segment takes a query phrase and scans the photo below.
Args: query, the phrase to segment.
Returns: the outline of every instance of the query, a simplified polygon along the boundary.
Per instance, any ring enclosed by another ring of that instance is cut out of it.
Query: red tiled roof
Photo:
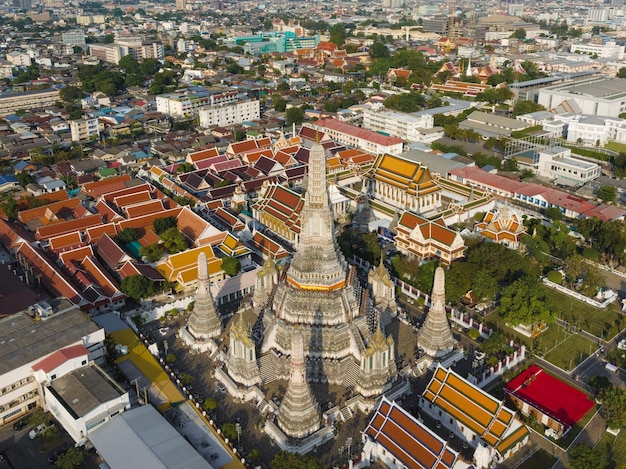
[[[36,219],[48,219],[47,213],[56,215],[64,211],[68,211],[72,212],[80,205],[80,201],[77,197],[72,199],[64,199],[47,205],[26,210],[20,211],[18,215],[18,220],[23,223],[26,224]]]
[[[44,359],[33,365],[32,370],[41,370],[47,373],[57,368],[61,365],[69,360],[84,356],[86,359],[90,352],[81,344],[76,345],[64,348],[53,353]]]
[[[364,432],[369,437],[375,441],[392,454],[402,466],[411,469],[421,469],[425,468],[442,469],[453,467],[458,457],[458,453],[448,447],[446,441],[441,438],[412,416],[401,407],[383,397],[375,413]]]
[[[95,198],[106,193],[119,190],[127,187],[127,183],[132,179],[129,175],[122,175],[99,181],[85,184],[81,190],[85,194]]]
[[[505,392],[512,395],[565,425],[571,426],[578,422],[594,405],[586,394],[547,373],[540,367],[533,365],[505,385]]]
[[[58,269],[43,253],[43,252],[27,243],[22,243],[17,251],[26,258],[29,264],[36,272],[41,274],[41,281],[55,296],[63,296],[76,305],[81,305],[83,298],[75,287],[70,283],[65,274]]]
[[[92,243],[97,242],[100,237],[105,233],[112,237],[116,236],[117,233],[115,223],[110,223],[88,228],[86,230],[86,240]]]
[[[102,217],[99,215],[92,215],[86,217],[62,222],[38,228],[36,232],[36,238],[40,240],[45,239],[75,231],[84,231],[86,228],[102,224]]]
[[[316,121],[314,125],[324,128],[339,132],[364,140],[381,145],[394,145],[403,143],[403,140],[397,137],[387,136],[351,125],[332,118],[327,118]]]

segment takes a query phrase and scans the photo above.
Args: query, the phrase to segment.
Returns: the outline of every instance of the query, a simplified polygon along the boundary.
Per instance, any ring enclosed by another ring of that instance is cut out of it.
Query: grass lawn
[[[577,334],[573,334],[546,353],[543,358],[553,364],[566,371],[573,369],[593,352],[597,349],[597,344],[582,336]]]
[[[521,465],[517,466],[517,469],[549,469],[555,464],[556,460],[550,453],[543,449],[540,449],[537,451]]]
[[[626,153],[626,144],[621,143],[617,142],[608,142],[604,147],[613,151]]]
[[[607,339],[609,330],[617,321],[621,321],[623,316],[614,302],[605,309],[599,309],[556,291],[557,290],[547,289],[547,294],[559,308],[556,315],[563,319],[594,335],[599,338]],[[617,329],[621,329],[620,325]]]
[[[626,462],[626,430],[623,429],[618,435],[617,437],[607,432],[604,433],[604,434],[598,443],[598,448],[604,448],[608,447],[610,449],[609,453],[616,467],[621,463]]]

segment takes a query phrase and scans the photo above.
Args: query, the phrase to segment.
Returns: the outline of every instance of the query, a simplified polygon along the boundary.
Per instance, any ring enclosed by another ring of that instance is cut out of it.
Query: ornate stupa
[[[417,344],[424,350],[427,355],[433,358],[438,359],[447,355],[455,349],[456,343],[449,325],[445,309],[445,272],[442,267],[438,267],[435,272],[433,288],[431,296],[431,306],[424,323],[418,334]]]
[[[256,355],[255,344],[251,337],[250,331],[243,317],[244,311],[239,311],[237,320],[231,327],[229,339],[229,346],[226,364],[229,376],[238,383],[247,386],[255,385],[262,383],[256,361]]]
[[[215,307],[214,300],[210,291],[210,283],[208,273],[208,267],[206,254],[201,252],[198,257],[198,283],[196,291],[194,307],[186,326],[181,331],[181,338],[193,349],[204,351],[210,349],[210,339],[221,334],[221,321]]]
[[[285,434],[293,438],[303,438],[316,431],[320,428],[320,417],[318,407],[306,378],[306,367],[304,353],[304,342],[303,337],[299,330],[295,330],[292,336],[290,370],[290,377],[287,390],[278,409],[277,420],[278,425]]]
[[[320,429],[321,416],[309,383],[323,383],[342,386],[364,400],[365,407],[386,390],[396,376],[394,341],[368,320],[375,312],[366,288],[361,287],[354,267],[349,267],[340,251],[334,235],[333,217],[326,180],[326,160],[324,148],[316,142],[310,149],[308,173],[301,217],[301,232],[291,263],[279,269],[267,260],[257,275],[252,303],[247,303],[256,317],[252,337],[242,321],[231,328],[226,366],[230,379],[240,384],[239,388],[226,387],[239,397],[256,394],[247,392],[241,386],[248,386],[260,376],[260,389],[275,379],[288,380],[287,390],[277,411],[277,426],[270,427],[283,432],[282,439],[277,434],[277,441],[284,441],[285,437],[304,438]],[[251,342],[256,339],[256,355],[251,352]],[[219,380],[223,373],[220,368],[215,374]],[[253,369],[256,363],[258,374]]]
[[[357,381],[360,375],[369,373],[362,359],[373,331],[368,328],[366,317],[367,308],[361,304],[367,296],[362,295],[353,271],[349,268],[336,242],[326,180],[326,159],[323,147],[317,143],[311,148],[304,206],[301,213],[301,232],[298,245],[286,273],[277,284],[263,316],[264,338],[261,349],[261,355],[273,352],[278,356],[290,355],[292,327],[297,326],[304,339],[304,354],[307,359],[308,375],[312,380],[342,385],[360,392]],[[288,364],[276,365],[278,377],[287,378]],[[388,362],[386,371],[388,378],[395,375],[395,367]],[[384,390],[382,386],[375,391],[379,394]],[[364,394],[370,396],[373,390],[369,389]]]
[[[368,280],[372,294],[374,305],[380,312],[387,312],[392,315],[397,314],[397,308],[395,290],[395,285],[387,269],[385,268],[383,254],[381,251],[381,259],[379,265],[374,269],[370,271]]]

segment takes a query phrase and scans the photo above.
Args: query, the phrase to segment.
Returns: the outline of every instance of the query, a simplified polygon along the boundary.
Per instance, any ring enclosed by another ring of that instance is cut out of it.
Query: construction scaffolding
[[[532,162],[533,164],[538,162],[538,156],[539,152],[547,148],[551,148],[559,146],[558,140],[553,136],[548,134],[546,135],[535,135],[517,139],[509,139],[506,145],[504,155],[504,159],[510,159],[514,158],[519,161],[520,159]]]

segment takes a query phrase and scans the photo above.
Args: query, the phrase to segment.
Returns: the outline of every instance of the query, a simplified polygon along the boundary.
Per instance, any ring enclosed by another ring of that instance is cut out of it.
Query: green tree
[[[346,31],[344,23],[338,23],[330,27],[329,31],[330,35],[330,41],[338,46],[342,46],[344,44],[346,36]]]
[[[272,98],[273,105],[275,110],[279,112],[283,112],[286,110],[286,106],[287,104],[286,100],[281,97],[283,96],[277,95],[273,95]]]
[[[569,452],[569,466],[573,469],[606,469],[609,467],[610,463],[607,453],[599,446],[592,448],[585,444],[575,444]]]
[[[507,323],[514,325],[524,324],[522,325],[533,326],[542,323],[547,323],[552,319],[555,309],[550,299],[546,294],[544,285],[537,279],[529,276],[526,276],[512,283],[503,290],[500,302],[499,313]]]
[[[160,68],[160,64],[158,60],[153,58],[146,58],[141,62],[140,69],[141,73],[145,75],[153,76]]]
[[[383,43],[377,41],[372,44],[369,49],[369,54],[372,59],[389,58],[390,56],[389,48]]]
[[[484,353],[488,355],[493,355],[498,356],[504,351],[507,346],[507,340],[505,336],[500,332],[494,332],[491,336],[482,343],[481,348]]]
[[[626,67],[622,67],[618,70],[617,77],[618,78],[626,78]]]
[[[202,407],[205,411],[210,412],[216,409],[217,407],[217,401],[213,398],[208,398],[203,402]]]
[[[182,232],[175,227],[172,227],[159,234],[160,239],[164,242],[165,249],[171,254],[173,254],[184,251],[188,247],[187,240]]]
[[[44,199],[42,199],[32,198],[28,200],[28,208],[30,209],[40,207],[48,204],[47,203]]]
[[[29,184],[35,183],[36,182],[34,176],[30,173],[26,171],[21,171],[23,172],[18,173],[16,177],[18,180],[19,184],[21,187],[25,187]]]
[[[241,269],[241,265],[239,259],[231,256],[227,256],[222,259],[221,267],[226,274],[230,276],[235,276],[239,273]]]
[[[167,216],[169,217],[156,218],[153,223],[153,227],[156,233],[159,235],[168,229],[177,227],[177,222],[176,218],[172,216]]]
[[[18,205],[15,199],[11,197],[1,204],[2,209],[9,220],[16,220],[18,213]]]
[[[139,239],[139,235],[136,229],[132,228],[126,228],[122,230],[117,234],[117,237],[121,242],[125,243],[129,243],[138,239]]]
[[[58,469],[73,469],[77,466],[79,466],[83,463],[84,457],[84,453],[82,449],[76,447],[72,447],[65,452],[61,454],[55,463],[55,467]]]
[[[432,291],[433,284],[435,271],[438,266],[438,262],[434,261],[430,261],[425,263],[420,266],[417,272],[417,286],[421,291],[428,292]]]
[[[595,196],[599,197],[604,203],[616,201],[617,193],[616,187],[612,186],[603,185],[597,191]]]
[[[154,284],[150,279],[142,275],[134,275],[132,276],[126,277],[122,280],[120,288],[122,292],[123,292],[131,298],[138,300],[153,295],[155,292]]]
[[[179,174],[187,173],[192,171],[195,169],[192,163],[184,162],[178,165],[176,169],[176,173]]]
[[[522,115],[543,110],[545,110],[545,107],[539,104],[535,103],[531,101],[521,100],[517,100],[515,105],[513,109],[512,115],[515,117],[519,115]]]
[[[233,423],[227,422],[229,423],[224,423],[222,426],[222,433],[224,437],[229,439],[231,441],[236,441],[238,436],[236,428],[236,425]]]
[[[75,86],[65,86],[59,90],[59,95],[61,99],[64,103],[74,103],[82,97],[83,93],[81,89]]]
[[[611,387],[600,391],[599,398],[602,403],[602,412],[609,427],[615,429],[620,429],[626,427],[626,390],[616,387]]]
[[[527,34],[525,29],[523,28],[518,28],[512,35],[511,37],[519,40],[523,40],[525,39]]]
[[[311,456],[301,455],[282,450],[284,451],[278,452],[270,462],[270,469],[321,469],[324,467],[321,460]]]
[[[556,207],[549,207],[545,209],[545,216],[549,218],[553,221],[560,221],[562,220],[564,215],[560,209]]]
[[[124,56],[119,60],[118,65],[120,68],[124,70],[126,74],[132,74],[140,72],[140,66],[138,62],[133,55],[129,54]]]
[[[286,110],[286,123],[290,125],[292,124],[301,125],[304,120],[304,110],[299,107],[292,107]]]
[[[163,250],[158,243],[153,243],[146,246],[140,247],[139,252],[140,256],[146,258],[150,262],[155,262],[159,260],[163,254]]]
[[[499,288],[498,282],[486,271],[478,271],[472,280],[472,289],[479,300],[486,300],[490,301],[495,299],[497,294],[498,294]]]
[[[105,44],[111,44],[114,42],[115,38],[116,37],[112,34],[106,34],[102,39],[102,43]]]

